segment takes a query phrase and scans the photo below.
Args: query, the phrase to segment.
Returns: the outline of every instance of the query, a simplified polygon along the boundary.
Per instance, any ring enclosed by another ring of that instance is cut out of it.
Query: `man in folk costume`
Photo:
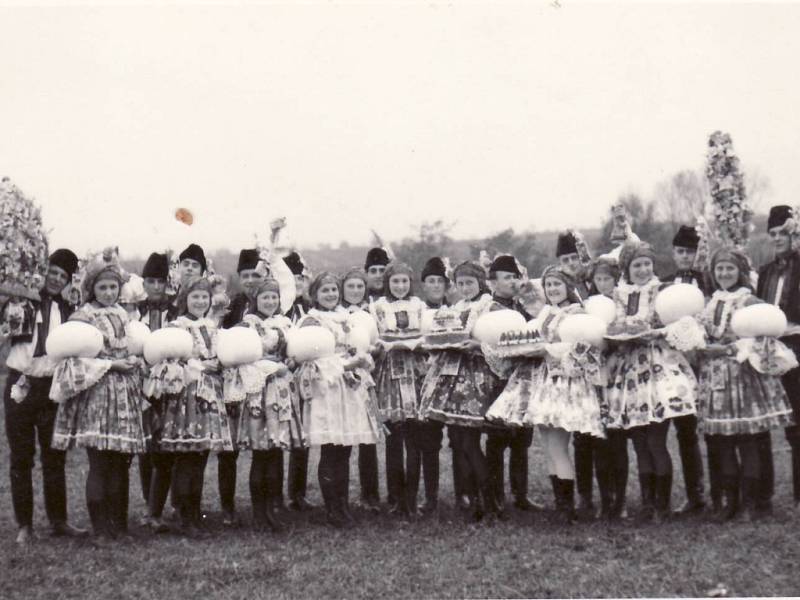
[[[576,432],[573,436],[575,471],[575,478],[579,499],[578,514],[585,518],[592,517],[595,511],[592,498],[594,453],[591,435]],[[576,282],[574,289],[576,296],[582,301],[586,300],[591,294],[591,282],[586,280],[587,274],[578,247],[578,240],[573,232],[569,230],[558,235],[556,250],[556,256],[560,265],[568,274],[572,275]]]
[[[384,295],[383,282],[385,270],[390,261],[390,257],[385,249],[381,247],[373,247],[368,252],[366,257],[364,269],[367,275],[368,299],[372,301],[376,300]]]
[[[282,259],[289,268],[295,278],[296,298],[290,310],[286,315],[295,323],[306,314],[311,307],[311,305],[306,293],[311,276],[311,274],[301,256],[295,251],[293,251]]]
[[[800,215],[795,215],[791,207],[779,204],[770,209],[767,225],[770,239],[775,249],[775,259],[760,268],[757,289],[758,297],[777,306],[785,313],[790,325],[800,324],[800,254],[793,244],[793,236],[800,220]],[[791,370],[782,377],[782,382],[793,409],[795,424],[785,429],[786,438],[790,445],[792,456],[793,493],[795,506],[800,506],[800,367]],[[772,496],[774,492],[774,465],[772,457],[771,437],[768,431],[760,434],[760,458],[762,467],[761,488],[759,503],[761,509],[770,510]],[[800,335],[792,334],[781,339],[800,359]]]
[[[21,319],[17,319],[10,301],[0,311],[2,319],[12,325],[10,349],[7,360],[8,373],[4,397],[5,420],[10,452],[10,471],[12,503],[19,530],[16,541],[21,544],[28,543],[32,537],[34,499],[32,477],[37,435],[39,439],[45,506],[53,535],[68,536],[84,535],[88,533],[67,523],[67,503],[65,479],[65,452],[51,449],[51,439],[58,406],[48,398],[56,363],[47,356],[45,344],[48,336],[59,324],[66,322],[74,308],[62,296],[62,292],[70,281],[78,266],[78,257],[69,249],[58,249],[50,255],[44,287],[39,291],[40,301],[22,303]]]
[[[289,472],[287,484],[289,498],[290,502],[289,507],[293,510],[302,511],[309,510],[314,507],[306,498],[307,491],[308,467],[310,448],[292,448],[289,452]],[[311,309],[311,304],[305,294],[311,274],[299,253],[294,251],[283,258],[284,262],[289,268],[295,278],[296,290],[296,298],[286,315],[295,324]],[[276,502],[283,506],[283,498],[282,493],[276,497]],[[281,460],[280,469],[280,476],[283,481],[283,463]]]
[[[171,297],[167,295],[167,283],[169,275],[169,261],[167,254],[154,253],[150,254],[144,265],[142,272],[143,285],[147,298],[137,305],[139,320],[147,325],[151,331],[155,331],[163,327],[176,316]],[[171,479],[171,461],[159,468],[155,464],[160,461],[160,457],[154,457],[151,450],[139,456],[138,462],[141,488],[146,503],[150,503],[151,483],[155,482],[160,491],[156,494],[165,498],[169,491]],[[153,415],[149,406],[144,410],[143,421],[150,421]],[[154,475],[154,468],[159,472]]]
[[[258,249],[241,249],[237,265],[237,272],[242,290],[232,298],[228,311],[222,321],[222,328],[227,329],[239,324],[242,320],[247,309],[259,286],[264,279],[266,272],[263,268],[259,269],[260,258]]]
[[[677,433],[687,499],[685,503],[674,512],[681,514],[703,510],[705,504],[703,496],[704,488],[702,459],[697,432],[698,421],[696,415],[692,414],[672,419]],[[707,297],[710,293],[706,275],[701,271],[694,268],[700,238],[695,227],[681,225],[673,238],[673,258],[677,271],[661,280],[670,283],[684,283],[697,286]],[[721,502],[722,490],[718,475],[720,469],[711,469],[711,496],[716,506]],[[712,456],[711,463],[715,463]]]
[[[509,479],[515,507],[525,511],[540,507],[534,505],[528,498],[528,453],[533,437],[533,428],[504,428],[499,426],[488,429],[486,444],[486,452],[492,496],[497,505],[497,513],[501,515],[505,503],[504,480],[504,454],[506,449],[510,448],[509,471]],[[513,255],[499,255],[492,262],[489,271],[489,280],[494,282],[493,300],[500,307],[518,312],[528,321],[532,318],[515,297],[518,284],[522,276],[517,260]]]

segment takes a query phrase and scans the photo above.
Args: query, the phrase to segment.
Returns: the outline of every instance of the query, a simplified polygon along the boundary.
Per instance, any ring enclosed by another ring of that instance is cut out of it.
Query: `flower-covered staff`
[[[59,404],[53,435],[53,447],[64,450],[75,447],[86,447],[89,460],[89,470],[86,483],[86,501],[94,533],[101,538],[127,532],[128,500],[128,477],[132,455],[145,452],[147,441],[142,419],[142,413],[145,401],[142,394],[139,358],[129,355],[126,328],[128,313],[117,303],[124,278],[117,259],[110,251],[105,252],[89,261],[82,279],[84,305],[70,316],[69,320],[87,323],[102,334],[102,348],[96,358],[67,358],[58,363],[49,396]]]
[[[46,338],[53,329],[68,319],[74,308],[61,295],[78,266],[78,258],[69,249],[58,249],[50,255],[43,287],[38,293],[39,301],[10,298],[0,309],[0,320],[11,339],[11,346],[6,363],[8,370],[4,395],[5,421],[10,453],[11,497],[18,528],[17,543],[27,543],[31,537],[34,504],[32,474],[38,431],[46,512],[54,535],[73,535],[85,533],[67,523],[67,502],[65,480],[65,452],[51,447],[51,441],[57,406],[48,397],[56,362],[46,354]]]
[[[359,474],[361,503],[364,508],[373,513],[378,513],[380,509],[379,478],[377,448],[376,444],[358,444],[358,470]],[[368,312],[369,306],[367,299],[367,276],[361,267],[354,267],[347,271],[342,278],[342,306],[351,313]],[[389,496],[389,505],[394,503],[390,489]],[[371,393],[376,394],[375,388],[371,388]],[[374,400],[377,406],[377,399]]]
[[[241,401],[242,409],[237,438],[238,449],[253,451],[249,480],[254,524],[260,528],[268,525],[273,531],[280,531],[284,526],[274,511],[283,486],[283,450],[304,446],[304,437],[300,420],[299,398],[293,376],[286,366],[286,336],[292,325],[291,320],[282,314],[280,300],[281,289],[278,280],[267,278],[256,289],[249,308],[240,325],[255,330],[261,340],[262,360],[224,370],[226,401],[232,397]]]
[[[609,330],[628,337],[628,341],[621,341],[608,358],[608,376],[606,425],[608,429],[625,429],[630,431],[637,457],[643,504],[640,519],[651,520],[654,515],[664,519],[668,514],[672,482],[672,463],[666,443],[670,419],[696,413],[696,379],[688,362],[681,352],[674,349],[651,331],[657,324],[655,301],[661,285],[653,270],[655,254],[649,244],[638,242],[627,242],[621,252],[620,261],[623,280],[619,283],[614,295],[618,315]]]
[[[206,278],[199,277],[184,282],[177,300],[178,316],[168,327],[182,329],[190,334],[192,343],[191,358],[187,360],[166,358],[152,367],[144,385],[145,392],[150,398],[161,399],[161,403],[154,406],[160,411],[161,431],[157,445],[160,452],[176,453],[172,486],[175,500],[178,505],[183,533],[195,535],[201,523],[201,506],[204,474],[209,452],[231,451],[233,447],[223,396],[223,383],[216,354],[216,340],[218,328],[215,320],[209,317],[213,287]]]
[[[521,510],[530,510],[535,507],[528,498],[528,451],[533,441],[533,428],[492,427],[487,431],[486,448],[487,461],[494,499],[500,512],[504,509],[505,501],[504,481],[505,449],[510,449],[509,468],[509,479],[515,507]],[[511,255],[499,255],[490,263],[489,278],[493,283],[493,299],[499,306],[519,312],[527,320],[533,318],[516,298],[520,281],[523,275],[515,257]]]
[[[425,370],[425,356],[406,345],[390,341],[379,343],[384,350],[376,361],[375,380],[380,417],[388,429],[386,440],[386,475],[390,498],[395,501],[390,507],[390,513],[415,515],[417,511],[416,501],[421,465],[421,454],[417,443],[415,425],[419,420],[419,393]],[[371,303],[370,310],[376,322],[381,336],[421,336],[421,322],[425,304],[419,298],[410,295],[413,271],[406,263],[392,262],[385,269],[383,287],[385,295]],[[404,466],[404,446],[406,457]]]
[[[756,509],[761,468],[757,434],[775,427],[790,425],[792,421],[792,411],[780,380],[776,375],[757,371],[748,360],[739,360],[736,344],[737,337],[732,328],[732,317],[738,309],[759,302],[751,291],[749,274],[750,268],[746,256],[735,250],[721,248],[711,256],[711,273],[715,290],[701,317],[711,343],[701,354],[698,394],[699,413],[709,445],[709,457],[713,453],[718,457],[726,506],[718,513],[721,520],[732,519],[739,509],[740,490],[744,517],[752,518]],[[741,465],[737,459],[737,449],[741,459]]]
[[[425,378],[421,392],[422,398],[420,411],[423,417],[450,425],[456,452],[465,479],[474,479],[475,485],[471,501],[473,519],[480,520],[484,515],[483,505],[485,500],[490,511],[496,508],[491,496],[486,459],[480,444],[486,411],[502,390],[502,382],[489,366],[480,350],[480,343],[470,340],[454,348],[437,350],[431,347],[430,366]],[[464,332],[470,333],[478,317],[489,311],[494,303],[486,285],[486,272],[481,265],[467,260],[457,266],[454,272],[455,283],[462,298],[452,308],[442,309],[456,313]]]
[[[800,252],[796,243],[800,232],[800,218],[790,206],[778,205],[770,209],[767,225],[769,235],[776,257],[759,270],[757,296],[767,302],[778,306],[785,314],[790,324],[790,333],[781,340],[800,358],[800,333],[796,325],[800,324]],[[782,382],[794,412],[794,424],[786,427],[785,434],[791,448],[792,460],[793,490],[795,505],[800,507],[800,424],[800,367],[791,370],[782,377]],[[770,434],[768,430],[759,435],[762,468],[759,505],[766,510],[770,509],[774,486],[774,470]]]
[[[315,277],[310,286],[310,291],[313,307],[299,323],[297,328],[322,327],[333,335],[335,345],[334,354],[303,361],[296,375],[306,415],[303,422],[309,444],[320,446],[319,483],[325,503],[329,523],[336,527],[349,526],[353,521],[348,502],[349,484],[349,460],[353,445],[377,443],[379,435],[379,425],[376,414],[371,413],[369,387],[375,385],[368,371],[375,365],[367,354],[353,354],[347,344],[348,322],[349,312],[340,305],[341,291],[338,278],[330,272],[322,272]]]
[[[676,512],[683,513],[702,510],[705,504],[703,497],[704,491],[702,459],[697,433],[697,418],[694,414],[680,417],[676,417],[673,421],[677,434],[687,500]],[[664,282],[684,283],[694,285],[703,291],[704,295],[708,296],[710,292],[707,283],[707,274],[696,268],[696,258],[700,241],[700,237],[695,227],[681,225],[672,240],[672,256],[677,270],[672,274],[663,278]],[[716,481],[712,479],[711,494],[713,499],[719,492],[715,485]]]
[[[151,398],[143,414],[144,427],[150,434],[148,453],[139,455],[139,466],[141,486],[148,505],[148,524],[157,532],[165,532],[169,529],[162,521],[163,508],[170,488],[175,454],[170,452],[159,451],[159,437],[161,432],[160,405],[162,399]],[[143,285],[147,298],[138,305],[139,320],[148,326],[151,332],[156,331],[167,325],[175,316],[174,298],[167,294],[167,286],[169,274],[169,260],[167,254],[153,252],[147,259],[142,271]]]

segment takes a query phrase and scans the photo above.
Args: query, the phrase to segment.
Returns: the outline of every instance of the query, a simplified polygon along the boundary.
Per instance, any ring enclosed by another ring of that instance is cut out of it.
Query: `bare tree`
[[[661,221],[667,223],[674,229],[683,224],[693,225],[697,217],[703,213],[708,193],[708,187],[706,177],[701,171],[683,170],[660,182],[656,186],[651,200],[654,205],[657,218]]]

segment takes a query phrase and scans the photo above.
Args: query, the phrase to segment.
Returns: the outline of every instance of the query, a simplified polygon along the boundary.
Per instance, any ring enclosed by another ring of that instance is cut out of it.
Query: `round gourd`
[[[600,346],[606,333],[607,324],[600,317],[589,314],[575,314],[566,316],[558,327],[558,333],[562,342],[569,343],[574,343],[583,342],[596,346]]]
[[[126,326],[127,345],[129,354],[138,356],[142,355],[147,337],[150,335],[150,329],[145,323],[138,321],[131,321]]]
[[[48,355],[57,360],[68,358],[95,358],[103,348],[103,337],[101,332],[94,326],[81,321],[69,321],[57,326],[47,337],[45,347]]]
[[[361,353],[367,353],[371,345],[371,332],[366,327],[359,325],[351,326],[351,327],[346,336],[346,344]]]
[[[360,327],[366,331],[369,336],[370,345],[377,342],[379,335],[377,325],[373,317],[366,311],[359,310],[350,314],[348,318],[348,324],[353,328]]]
[[[492,345],[496,345],[499,341],[502,334],[511,331],[517,331],[526,327],[526,320],[519,312],[508,309],[491,311],[480,316],[476,321],[471,335],[480,342]]]
[[[771,304],[761,303],[741,308],[734,312],[731,319],[731,326],[734,333],[740,337],[757,337],[761,336],[778,337],[784,334],[787,326],[787,318],[781,309]]]
[[[602,295],[595,295],[588,298],[584,303],[584,308],[587,313],[598,317],[608,324],[612,323],[616,317],[616,307],[614,301],[609,297]]]
[[[696,315],[704,309],[705,299],[701,289],[691,284],[677,283],[667,287],[659,292],[655,301],[655,310],[659,318],[664,325],[668,325],[683,317]]]
[[[217,356],[223,366],[232,367],[255,362],[262,358],[262,343],[260,337],[255,329],[244,327],[235,327],[219,330],[217,336]]]
[[[327,329],[321,326],[308,326],[293,329],[287,335],[287,355],[299,362],[309,361],[331,356],[335,353],[335,339],[332,333]]]
[[[147,337],[144,347],[144,357],[149,364],[155,364],[163,360],[170,358],[187,359],[192,356],[193,346],[193,342],[191,334],[186,330],[175,327],[168,327],[154,331]]]

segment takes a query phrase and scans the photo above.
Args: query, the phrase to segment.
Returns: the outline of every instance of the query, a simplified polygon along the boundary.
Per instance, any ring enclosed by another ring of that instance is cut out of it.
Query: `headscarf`
[[[541,277],[542,290],[544,290],[545,302],[551,304],[546,292],[546,278],[556,278],[560,280],[565,284],[567,292],[566,300],[572,303],[582,303],[576,289],[578,284],[577,280],[566,270],[561,265],[550,265],[543,270]]]
[[[341,301],[341,283],[338,277],[333,273],[329,271],[323,271],[314,277],[310,285],[309,290],[312,306],[320,308],[317,299],[317,294],[319,290],[323,285],[331,283],[335,284],[338,288]]]
[[[710,274],[714,290],[721,289],[716,280],[714,273],[716,265],[720,262],[730,262],[737,266],[739,273],[738,281],[735,285],[736,288],[742,287],[746,287],[752,291],[752,286],[750,278],[751,267],[749,260],[745,254],[735,249],[725,247],[721,247],[712,254],[710,262]]]
[[[630,277],[629,269],[631,264],[636,258],[645,257],[650,258],[655,265],[655,253],[652,247],[649,243],[638,241],[629,241],[624,244],[620,253],[620,266],[623,279],[629,283],[632,283]]]
[[[248,309],[250,313],[258,313],[258,297],[263,293],[268,291],[275,292],[278,296],[280,301],[280,286],[278,281],[273,278],[269,277],[262,281],[253,296],[248,298],[249,305]],[[274,314],[280,314],[281,312],[280,302]]]
[[[182,286],[176,302],[178,309],[178,317],[187,314],[188,310],[187,300],[190,293],[199,290],[207,291],[210,299],[213,293],[213,288],[211,283],[206,277],[195,277]],[[209,307],[206,313],[207,314],[211,307],[210,301],[209,303]]]
[[[476,278],[478,280],[479,288],[479,295],[490,293],[486,281],[487,273],[483,266],[476,262],[467,260],[461,263],[454,269],[453,280],[455,282],[459,276],[468,276]]]
[[[353,279],[360,279],[364,284],[364,294],[361,301],[363,303],[368,294],[367,290],[368,286],[367,278],[366,274],[361,267],[356,266],[349,269],[344,275],[341,280],[342,293],[342,297],[341,301],[343,306],[347,307],[351,305],[344,297],[344,286],[347,281]]]

